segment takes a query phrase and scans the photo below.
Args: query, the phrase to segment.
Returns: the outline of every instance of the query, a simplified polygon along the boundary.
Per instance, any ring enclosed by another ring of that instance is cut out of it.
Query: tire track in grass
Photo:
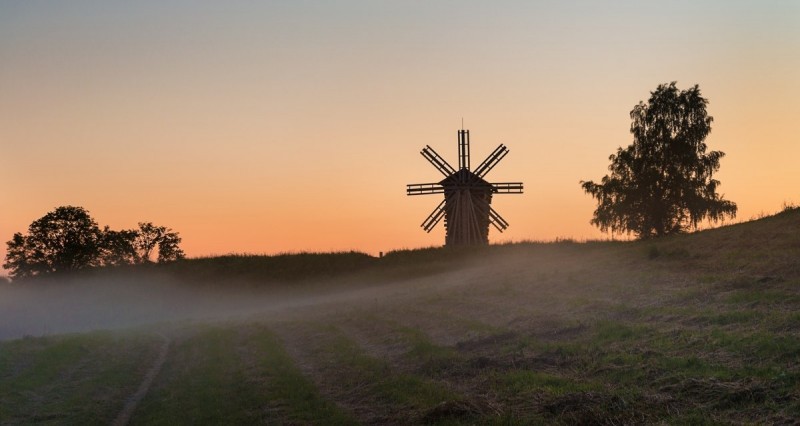
[[[314,384],[302,374],[301,370],[286,350],[281,340],[270,328],[263,324],[252,324],[242,328],[241,332],[247,340],[247,345],[239,346],[238,351],[242,366],[247,372],[248,381],[261,390],[265,400],[261,410],[268,413],[270,418],[281,424],[307,424],[350,425],[357,424],[356,420],[349,416],[331,401],[324,399]]]
[[[139,403],[149,390],[155,378],[161,370],[166,360],[171,342],[171,340],[161,333],[157,333],[163,340],[158,356],[153,364],[146,374],[135,393],[128,398],[123,409],[112,423],[113,426],[123,426],[128,424],[132,415]]]
[[[441,340],[437,342],[427,333],[431,328],[441,335],[477,329],[488,335],[489,327],[475,321],[453,317],[445,313],[431,312],[421,309],[412,308],[413,315],[404,316],[395,312],[389,312],[387,317],[365,313],[363,321],[350,318],[340,325],[341,330],[372,356],[389,361],[396,371],[435,382],[459,395],[458,399],[443,402],[426,413],[425,420],[435,422],[461,421],[476,422],[500,422],[506,410],[504,403],[490,387],[486,378],[494,367],[491,360],[485,357],[479,357],[468,351],[463,351],[456,345],[442,344]],[[496,333],[503,331],[491,329]]]
[[[236,354],[236,347],[244,340],[235,324],[222,323],[218,324],[198,324],[187,328],[173,336],[173,342],[161,373],[157,377],[152,387],[144,396],[130,420],[130,424],[163,425],[186,424],[259,424],[267,421],[258,410],[264,400],[258,390],[249,384]]]
[[[172,336],[173,341],[162,370],[130,419],[130,424],[162,425],[189,424],[356,424],[331,401],[322,398],[316,388],[300,371],[270,327],[261,323],[224,323],[197,325]]]
[[[463,401],[463,397],[444,383],[415,374],[403,372],[402,366],[393,364],[384,359],[371,356],[337,327],[330,324],[325,325],[313,323],[293,323],[276,325],[276,332],[283,338],[288,351],[324,396],[346,409],[362,422],[368,424],[409,424],[429,421],[429,414],[437,415],[438,407]],[[452,413],[459,417],[466,413]],[[436,418],[441,421],[446,419]]]
[[[159,340],[150,333],[97,331],[89,333],[30,338],[0,343],[0,424],[22,424],[45,423],[74,424],[108,424],[115,418],[126,398],[135,391],[144,374],[158,351]]]

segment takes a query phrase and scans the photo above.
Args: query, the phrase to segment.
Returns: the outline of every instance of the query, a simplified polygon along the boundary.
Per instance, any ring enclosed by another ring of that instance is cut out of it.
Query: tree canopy
[[[162,226],[156,226],[149,222],[139,224],[139,229],[115,231],[106,226],[101,230],[84,208],[72,206],[61,206],[29,225],[27,236],[16,232],[7,244],[6,260],[3,266],[10,270],[12,277],[17,278],[54,273],[66,272],[90,267],[124,265],[149,262],[152,250],[158,246],[158,262],[164,262],[183,258],[184,254],[179,246],[181,239],[177,232]]]
[[[719,169],[723,151],[706,152],[707,146],[704,141],[710,132],[713,119],[706,111],[708,100],[702,97],[698,85],[682,91],[673,83],[660,85],[653,91],[647,103],[641,101],[631,111],[633,143],[624,149],[620,147],[610,158],[609,175],[604,176],[600,183],[580,181],[584,191],[594,197],[598,203],[591,222],[605,232],[632,233],[642,239],[684,232],[705,220],[716,222],[726,217],[735,217],[737,210],[736,204],[723,198],[717,191],[720,182],[712,177]]]
[[[15,232],[11,241],[7,242],[8,248],[5,267],[11,270],[13,276],[25,276],[68,271],[96,265],[100,254],[101,232],[96,223],[90,216],[86,210],[80,207],[66,206],[57,208],[29,225],[27,237]]]
[[[133,245],[137,253],[139,259],[144,262],[150,262],[153,250],[157,247],[157,261],[162,262],[176,260],[184,257],[184,252],[178,247],[181,240],[178,234],[171,229],[163,226],[156,226],[149,222],[140,222],[138,231],[133,241]]]

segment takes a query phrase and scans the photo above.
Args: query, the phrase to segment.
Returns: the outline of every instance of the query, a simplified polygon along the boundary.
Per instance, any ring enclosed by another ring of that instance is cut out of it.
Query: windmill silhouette
[[[407,195],[444,194],[444,199],[425,220],[421,226],[428,233],[444,218],[446,231],[445,246],[488,244],[489,224],[493,225],[501,233],[510,225],[490,206],[493,194],[522,194],[523,184],[519,182],[490,183],[483,179],[510,151],[501,143],[474,171],[470,170],[469,130],[458,130],[458,149],[459,169],[455,169],[428,145],[420,153],[446,178],[437,183],[407,184]]]

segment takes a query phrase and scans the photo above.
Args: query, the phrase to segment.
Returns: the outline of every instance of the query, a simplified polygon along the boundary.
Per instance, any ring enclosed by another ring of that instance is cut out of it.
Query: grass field
[[[312,299],[263,312],[248,306],[247,315],[218,320],[168,321],[115,330],[25,338],[0,342],[0,424],[109,424],[115,420],[154,363],[165,338],[170,342],[165,362],[130,417],[129,424],[685,424],[792,423],[800,420],[800,209],[760,220],[656,241],[498,245],[473,251],[428,250],[397,252],[378,260],[357,254],[311,258],[301,280],[292,280],[292,270],[304,268],[298,257],[270,267],[250,268],[260,258],[228,257],[224,267],[207,258],[200,274],[185,263],[168,272],[212,282],[234,269],[236,284],[218,284],[221,288],[264,287],[268,296],[270,276],[299,289],[292,297]]]

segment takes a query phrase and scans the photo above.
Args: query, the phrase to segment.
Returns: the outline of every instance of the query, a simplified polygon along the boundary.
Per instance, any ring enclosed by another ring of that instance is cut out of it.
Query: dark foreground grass
[[[257,373],[251,376],[251,380],[258,380],[265,389],[264,399],[277,410],[281,411],[281,418],[292,424],[322,424],[339,425],[356,424],[355,419],[346,414],[333,403],[322,398],[317,388],[306,378],[286,351],[278,337],[270,330],[262,326],[256,328],[256,332],[251,335],[250,341],[255,353]]]
[[[310,365],[308,372],[313,374],[315,384],[323,390],[329,398],[342,399],[351,412],[360,413],[363,418],[369,418],[371,422],[394,424],[408,422],[421,422],[426,414],[440,404],[462,400],[462,396],[442,383],[422,376],[399,370],[386,360],[367,354],[364,349],[335,326],[312,323],[296,323],[286,330],[284,334],[292,333],[301,352],[295,355]],[[381,408],[376,412],[375,407]]]
[[[481,364],[481,371],[468,371],[474,380],[453,376],[447,380],[473,387],[472,394],[491,394],[495,405],[502,408],[500,415],[483,418],[488,422],[503,419],[515,424],[649,424],[662,422],[668,424],[723,424],[734,420],[750,423],[790,423],[800,415],[800,369],[792,358],[796,356],[793,347],[780,339],[759,350],[763,338],[747,333],[721,335],[718,331],[701,329],[677,331],[668,325],[646,325],[624,321],[603,321],[586,327],[580,334],[564,340],[540,341],[525,335],[503,335],[486,337],[488,349],[482,345],[478,352],[473,344],[462,347],[460,353],[467,365]]]
[[[131,420],[131,424],[286,424],[353,424],[355,420],[350,419],[333,404],[320,398],[316,389],[300,372],[283,348],[281,342],[266,328],[257,326],[230,325],[226,326],[203,327],[187,337],[179,337],[165,364],[157,383],[144,399]]]
[[[235,330],[216,327],[204,327],[191,336],[179,338],[173,345],[156,383],[141,402],[139,408],[131,418],[131,424],[237,424],[254,423],[264,420],[263,413],[259,412],[259,393],[247,383],[235,351],[237,343]]]
[[[156,336],[139,333],[119,333],[98,332],[86,334],[38,338],[26,338],[14,341],[0,342],[0,424],[109,424],[123,407],[125,398],[134,392],[149,366],[157,356],[159,340]]]

